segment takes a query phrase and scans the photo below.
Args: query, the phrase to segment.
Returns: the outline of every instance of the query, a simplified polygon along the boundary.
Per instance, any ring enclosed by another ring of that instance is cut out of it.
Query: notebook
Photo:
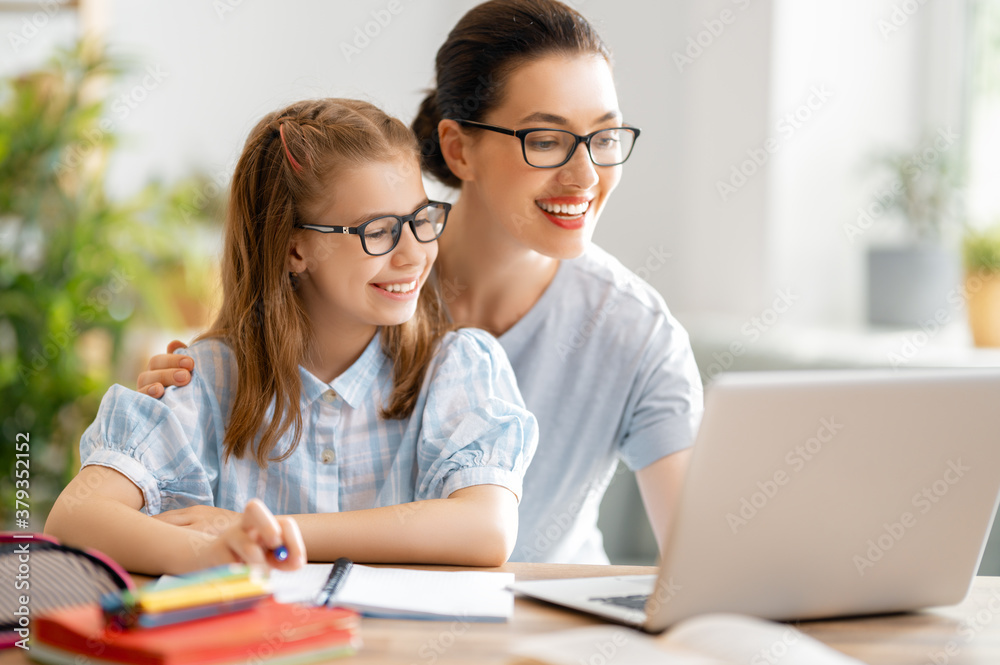
[[[469,571],[433,571],[396,568],[378,568],[355,564],[328,604],[354,609],[368,617],[487,622],[505,622],[513,613],[513,594],[507,587],[515,581],[513,573]],[[310,564],[295,571],[271,571],[270,583],[275,599],[281,602],[312,602],[327,579],[334,564]]]
[[[513,585],[517,592],[657,632],[690,616],[714,612],[742,613],[770,619],[804,619],[897,612],[962,601],[974,579],[997,508],[1000,478],[1000,370],[945,370],[737,373],[721,376],[706,395],[706,407],[677,511],[657,576],[524,581]]]
[[[263,661],[270,663],[311,663],[354,653],[360,645],[359,631],[360,617],[351,610],[308,607],[296,604],[281,604],[267,598],[252,609],[191,622],[153,628],[124,629],[106,623],[99,605],[89,604],[56,611],[36,617],[30,654],[33,659],[46,663],[125,663],[147,665],[211,665]]]

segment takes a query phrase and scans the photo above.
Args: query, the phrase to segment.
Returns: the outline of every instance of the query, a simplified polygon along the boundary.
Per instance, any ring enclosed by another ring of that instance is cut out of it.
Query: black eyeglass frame
[[[443,233],[452,204],[447,202],[429,201],[407,215],[383,215],[366,221],[354,227],[312,224],[296,224],[294,228],[312,230],[324,233],[333,233],[358,235],[361,241],[363,250],[370,256],[382,256],[393,251],[402,236],[402,226],[408,223],[415,239],[424,244],[437,240]],[[372,223],[390,218],[397,220],[392,229],[397,231],[392,246],[384,252],[374,253],[368,249],[364,234],[367,227]],[[422,240],[418,237],[415,222],[417,215],[428,207],[442,208],[444,212],[440,230],[435,237],[428,240]]]
[[[578,135],[567,130],[548,127],[535,127],[516,130],[470,120],[451,118],[460,125],[479,128],[503,134],[517,137],[521,143],[523,157],[526,163],[534,168],[558,168],[563,166],[571,160],[580,143],[585,143],[588,155],[592,163],[597,166],[615,166],[623,164],[629,157],[641,132],[640,128],[628,126],[612,127],[601,129],[584,136]],[[546,166],[539,166],[531,163],[528,159],[526,151],[525,138],[529,133],[537,131],[553,131],[568,134],[574,137],[575,142],[565,159],[558,164]],[[633,133],[633,141],[628,154],[619,162],[611,164],[603,164],[595,161],[591,148],[591,139],[599,133],[616,129],[629,131]]]

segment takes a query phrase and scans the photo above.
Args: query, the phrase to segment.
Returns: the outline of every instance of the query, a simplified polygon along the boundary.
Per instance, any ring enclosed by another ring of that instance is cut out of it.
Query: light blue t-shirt
[[[539,420],[539,444],[524,478],[524,493],[519,510],[519,535],[511,560],[571,563],[608,563],[597,521],[599,505],[620,458],[634,471],[692,445],[703,411],[703,389],[686,330],[674,319],[658,293],[603,250],[593,245],[581,257],[562,262],[553,280],[534,307],[499,339],[511,362],[526,406]]]
[[[237,388],[237,363],[228,346],[218,339],[201,340],[182,352],[194,358],[197,369],[189,385],[169,388],[162,400],[114,385],[103,398],[98,416],[82,437],[80,448],[82,466],[94,464],[116,469],[141,489],[148,515],[202,503],[241,512],[249,499],[259,497],[275,515],[358,510],[444,497],[463,487],[486,484],[501,485],[520,497],[522,477],[538,441],[535,420],[523,406],[511,369],[495,338],[480,330],[464,329],[446,335],[428,369],[411,418],[385,421],[379,413],[392,391],[392,362],[382,352],[378,334],[348,370],[327,384],[300,366],[302,435],[292,454],[261,469],[253,454],[225,459],[223,440]],[[293,442],[291,428],[279,441],[271,457],[288,452]]]

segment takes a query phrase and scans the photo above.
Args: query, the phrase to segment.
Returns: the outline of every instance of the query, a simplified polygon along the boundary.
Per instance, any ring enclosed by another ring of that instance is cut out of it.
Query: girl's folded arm
[[[451,565],[494,567],[504,564],[514,547],[517,531],[517,496],[508,488],[497,485],[475,485],[454,491],[447,498],[426,500],[371,509],[333,513],[295,515],[309,555],[313,561],[331,561],[344,556],[360,562],[379,563],[429,563]]]
[[[112,468],[92,465],[84,467],[62,492],[53,506],[45,525],[45,532],[70,545],[94,548],[108,555],[130,571],[149,574],[175,573],[193,570],[211,565],[225,563],[213,543],[218,539],[207,534],[160,522],[141,512],[144,494],[125,476]]]
[[[142,513],[143,494],[126,476],[113,469],[97,465],[85,466],[61,493],[46,521],[45,532],[71,545],[96,549],[110,556],[129,571],[151,575],[183,573],[223,564],[241,562],[269,565],[289,571],[305,564],[306,554],[297,525],[289,518],[275,518],[261,501],[254,499],[248,503],[238,522],[217,536],[162,522]],[[289,554],[285,561],[270,560],[265,551],[284,544]]]

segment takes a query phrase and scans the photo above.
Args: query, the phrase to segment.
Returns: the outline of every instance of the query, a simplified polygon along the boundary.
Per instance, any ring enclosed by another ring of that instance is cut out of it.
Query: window
[[[1000,116],[1000,0],[970,0],[970,52],[967,118],[968,125],[966,210],[970,225],[981,228],[990,225],[1000,224]]]

